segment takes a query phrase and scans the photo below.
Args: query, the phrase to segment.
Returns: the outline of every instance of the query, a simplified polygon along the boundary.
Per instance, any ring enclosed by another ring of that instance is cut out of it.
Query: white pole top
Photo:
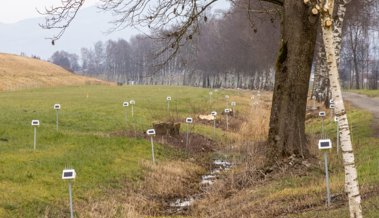
[[[34,126],[39,126],[40,125],[40,121],[38,120],[32,120],[31,125]]]
[[[155,129],[148,129],[146,132],[147,135],[155,135],[156,134]]]
[[[64,171],[63,169],[62,175],[62,179],[65,180],[72,180],[76,178],[76,173],[74,169],[65,169]]]
[[[186,123],[187,123],[191,124],[193,121],[194,120],[190,117],[187,117],[186,119]]]
[[[332,143],[330,139],[322,139],[320,140],[319,140],[318,144],[318,148],[321,150],[331,149],[332,147]]]
[[[60,110],[61,109],[61,105],[59,104],[54,104],[54,107],[52,107],[56,110]]]

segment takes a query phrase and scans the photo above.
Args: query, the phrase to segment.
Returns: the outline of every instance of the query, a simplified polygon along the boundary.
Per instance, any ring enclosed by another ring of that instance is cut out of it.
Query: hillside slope
[[[65,86],[89,84],[101,84],[106,82],[96,79],[73,74],[58,66],[48,62],[26,57],[0,53],[0,91],[6,91],[23,89],[28,88],[50,87],[59,86]]]

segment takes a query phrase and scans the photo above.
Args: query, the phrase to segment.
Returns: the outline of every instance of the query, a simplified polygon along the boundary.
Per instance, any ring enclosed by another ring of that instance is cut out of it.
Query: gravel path
[[[343,95],[343,99],[349,101],[354,106],[368,111],[372,113],[373,115],[373,120],[372,127],[374,130],[375,137],[379,137],[379,97],[371,98],[367,96],[354,93],[344,92]]]

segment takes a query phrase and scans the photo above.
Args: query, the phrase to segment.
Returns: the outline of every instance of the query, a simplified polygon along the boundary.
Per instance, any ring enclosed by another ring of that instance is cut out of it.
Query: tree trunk
[[[340,54],[342,43],[342,31],[343,23],[346,11],[346,4],[347,4],[351,1],[349,0],[338,0],[337,3],[337,19],[335,19],[334,27],[333,32],[334,37],[335,51],[337,66],[338,68],[340,61]]]
[[[308,6],[304,5],[303,1],[293,0],[284,0],[282,23],[282,43],[276,65],[275,82],[272,107],[271,112],[268,142],[269,140],[269,153],[272,160],[294,154],[301,156],[307,156],[309,152],[306,146],[305,129],[305,121],[306,105],[312,61],[316,39],[318,18],[312,15],[308,11]]]
[[[339,120],[338,125],[339,125],[342,154],[345,172],[345,188],[348,195],[349,202],[350,218],[362,218],[361,199],[357,177],[357,172],[355,164],[353,149],[350,136],[350,132],[346,113],[342,97],[341,89],[338,76],[338,71],[336,58],[335,51],[335,46],[333,40],[333,31],[331,27],[327,27],[324,25],[326,16],[330,17],[333,12],[334,0],[329,0],[327,6],[330,12],[330,14],[323,15],[321,20],[322,24],[323,36],[325,47],[327,54],[327,62],[329,70],[329,74],[333,96],[335,103],[335,112]]]

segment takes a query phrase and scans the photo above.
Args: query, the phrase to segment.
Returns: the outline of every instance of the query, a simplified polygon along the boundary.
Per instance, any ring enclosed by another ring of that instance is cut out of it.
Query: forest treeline
[[[49,59],[54,63],[75,72],[121,83],[179,85],[188,85],[206,87],[218,87],[260,89],[272,89],[274,81],[275,63],[280,44],[280,11],[268,4],[251,1],[249,7],[242,1],[237,1],[228,12],[216,13],[208,11],[195,34],[187,34],[181,42],[180,49],[176,52],[167,42],[164,38],[164,33],[152,33],[151,36],[138,35],[128,40],[122,39],[96,43],[90,48],[82,48],[80,56],[62,51],[58,51]],[[379,4],[377,0],[371,2],[361,0],[348,3],[344,25],[341,54],[340,74],[344,88],[364,88],[377,89],[379,76]],[[316,71],[322,61],[319,58],[316,50],[314,62]],[[168,46],[168,50],[161,51]],[[323,79],[320,83],[326,83]]]
[[[278,11],[262,8],[262,5],[256,6],[260,13],[249,14],[245,5],[236,5],[227,13],[213,13],[209,11],[195,34],[185,36],[177,53],[174,48],[169,48],[165,51],[161,52],[167,45],[162,33],[154,34],[150,37],[143,35],[137,35],[129,40],[121,39],[95,43],[92,48],[82,48],[80,56],[62,51],[57,51],[51,58],[52,62],[72,71],[122,83],[149,84],[188,85],[206,87],[221,87],[259,89],[272,89],[274,79],[274,65],[280,39],[279,20]]]

